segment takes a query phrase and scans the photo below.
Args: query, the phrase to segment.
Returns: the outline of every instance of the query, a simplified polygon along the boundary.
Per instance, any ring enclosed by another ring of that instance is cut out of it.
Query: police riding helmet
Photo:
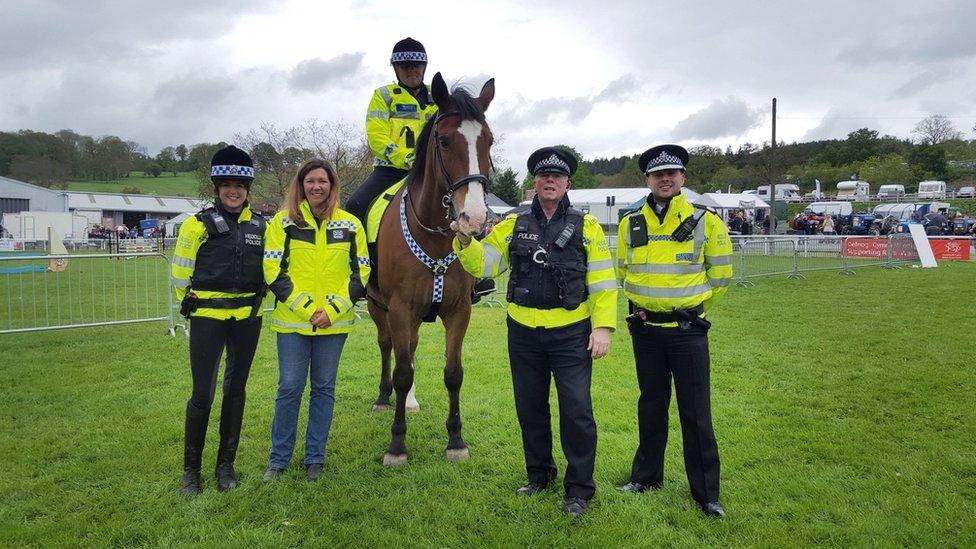
[[[215,152],[211,162],[211,179],[215,186],[221,180],[241,181],[249,190],[254,177],[254,164],[250,156],[244,151],[232,145],[230,145]]]
[[[391,57],[391,65],[404,64],[426,64],[428,60],[424,46],[418,41],[408,37],[396,43],[393,49]]]

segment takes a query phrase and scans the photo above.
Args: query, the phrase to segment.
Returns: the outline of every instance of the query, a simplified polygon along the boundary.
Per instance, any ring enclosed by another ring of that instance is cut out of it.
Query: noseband
[[[444,118],[461,115],[457,112],[438,114],[433,123],[434,128],[432,134],[434,148],[435,162],[440,171],[443,178],[442,193],[442,205],[445,210],[445,219],[451,222],[456,221],[458,216],[452,195],[461,187],[465,187],[474,182],[481,183],[485,191],[486,203],[487,208],[487,193],[489,178],[479,173],[464,176],[455,181],[451,177],[447,170],[441,154],[439,139],[441,135],[437,130],[437,126]],[[410,200],[411,209],[416,220],[425,231],[433,234],[450,235],[452,231],[439,227],[430,228],[423,224],[417,214],[412,200]],[[488,163],[491,163],[490,154]]]

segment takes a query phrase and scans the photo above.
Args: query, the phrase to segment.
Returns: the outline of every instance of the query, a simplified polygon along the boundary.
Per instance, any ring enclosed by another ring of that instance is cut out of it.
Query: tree
[[[161,166],[157,163],[153,162],[145,166],[144,172],[154,177],[159,177],[163,171]]]
[[[49,156],[37,156],[15,155],[12,159],[9,172],[12,178],[47,188],[54,187],[65,188],[70,166]]]
[[[929,116],[920,121],[911,132],[918,137],[918,141],[922,144],[936,145],[952,139],[961,139],[962,135],[955,127],[953,123],[944,115],[937,114]]]
[[[117,180],[129,175],[132,168],[131,150],[128,145],[116,136],[107,136],[99,139],[95,144],[93,163],[93,174],[96,179]]]
[[[175,147],[169,146],[164,148],[155,156],[155,162],[165,171],[172,172],[174,176],[177,174],[178,170],[176,159]]]
[[[945,179],[947,174],[947,169],[946,152],[942,148],[929,144],[924,144],[913,149],[908,158],[908,163],[911,168],[916,180],[923,179]]]
[[[874,156],[862,163],[859,172],[860,178],[870,182],[874,185],[895,184],[903,184],[912,180],[913,176],[912,170],[906,158],[901,155],[888,155],[884,156]]]
[[[506,203],[513,206],[518,205],[520,201],[521,194],[517,178],[517,173],[510,168],[508,168],[503,171],[495,174],[492,178],[491,183],[491,192]]]
[[[719,170],[728,165],[728,161],[720,148],[705,145],[689,148],[689,162],[687,172],[687,182],[689,186],[702,190],[707,190],[712,183],[714,176]]]
[[[188,150],[185,144],[179,144],[175,149],[175,153],[179,161],[179,168],[182,172],[186,170],[186,163],[188,155]]]

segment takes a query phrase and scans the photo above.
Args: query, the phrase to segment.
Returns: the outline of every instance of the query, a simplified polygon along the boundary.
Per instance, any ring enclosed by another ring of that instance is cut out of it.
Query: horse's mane
[[[451,110],[443,112],[458,112],[462,120],[475,120],[483,124],[485,123],[485,113],[467,88],[459,85],[453,88],[450,95],[451,103]],[[408,184],[417,181],[422,181],[426,166],[427,150],[431,131],[436,120],[436,116],[426,122],[417,140],[414,163],[408,174]]]

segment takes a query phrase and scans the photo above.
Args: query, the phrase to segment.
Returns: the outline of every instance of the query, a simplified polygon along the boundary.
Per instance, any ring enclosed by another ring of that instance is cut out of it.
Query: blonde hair
[[[321,169],[325,170],[330,181],[330,189],[326,204],[326,217],[331,218],[338,204],[339,198],[340,182],[336,170],[326,159],[314,158],[303,163],[290,183],[280,210],[288,212],[288,216],[296,225],[304,227],[306,223],[300,209],[301,202],[306,199],[303,184],[305,178],[312,170]]]

